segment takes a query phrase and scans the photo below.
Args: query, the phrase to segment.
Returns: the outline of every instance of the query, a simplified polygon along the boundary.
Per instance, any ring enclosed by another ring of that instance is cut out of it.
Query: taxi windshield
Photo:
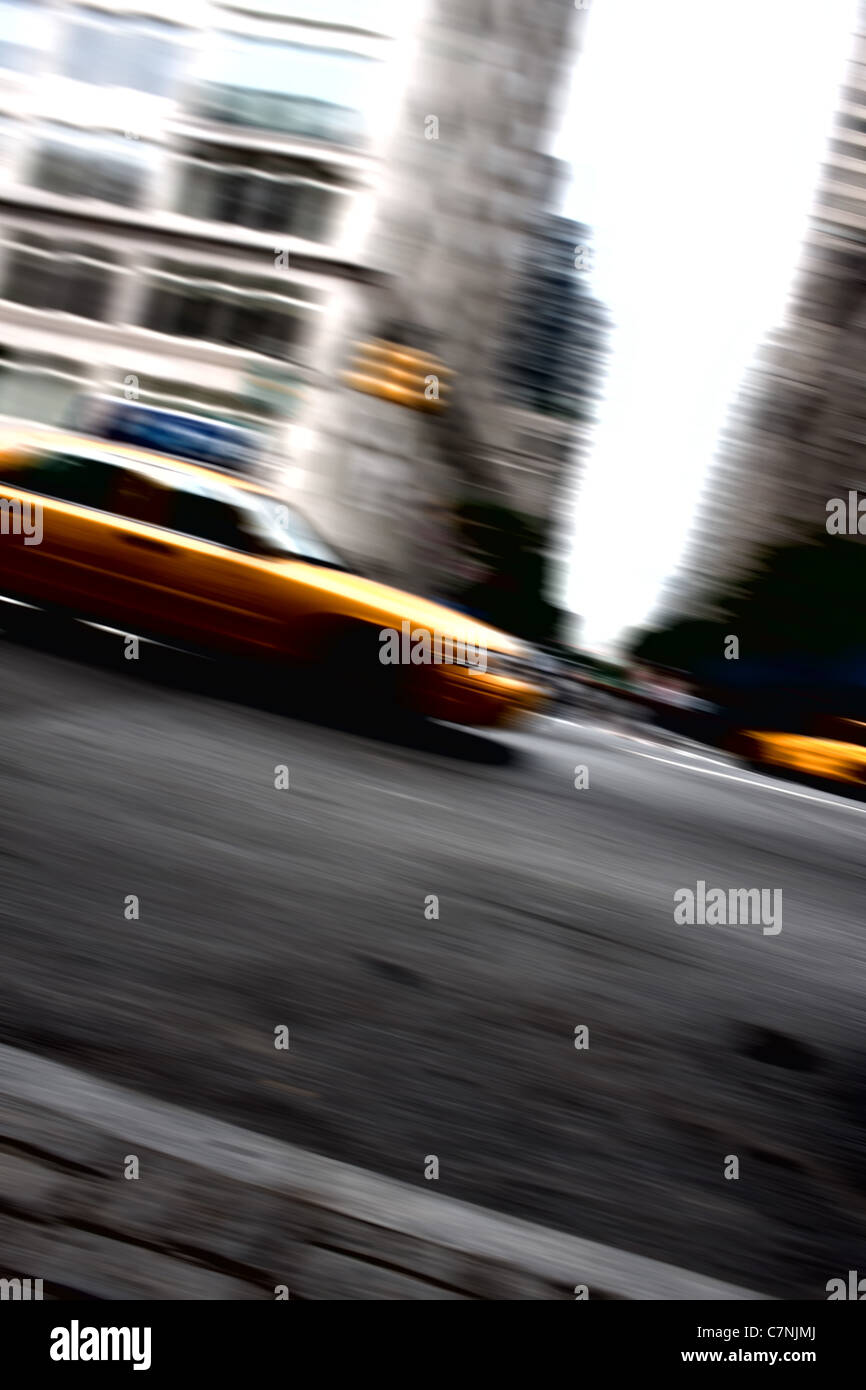
[[[275,553],[284,553],[288,559],[292,557],[338,569],[349,569],[344,559],[335,552],[313,528],[307,520],[292,507],[272,497],[262,496],[249,499],[257,527],[268,541],[273,543]]]

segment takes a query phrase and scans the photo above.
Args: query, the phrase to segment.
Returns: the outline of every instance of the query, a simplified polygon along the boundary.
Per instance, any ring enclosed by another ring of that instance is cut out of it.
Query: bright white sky
[[[728,403],[761,336],[781,318],[851,40],[854,0],[611,0],[596,0],[586,20],[586,41],[578,63],[571,106],[556,153],[573,165],[574,179],[564,213],[592,225],[596,247],[591,286],[614,317],[613,355],[594,448],[578,496],[576,532],[566,605],[584,617],[582,643],[600,652],[611,651],[626,629],[649,618],[665,578],[676,568]]]

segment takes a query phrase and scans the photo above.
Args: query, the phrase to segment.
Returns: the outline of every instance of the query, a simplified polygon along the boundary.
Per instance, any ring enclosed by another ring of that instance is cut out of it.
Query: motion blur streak
[[[661,586],[679,558],[727,407],[759,340],[783,313],[855,17],[850,0],[831,0],[818,7],[806,0],[761,0],[761,4],[709,7],[682,0],[651,7],[637,0],[609,0],[592,8],[561,153],[576,160],[569,214],[595,225],[597,243],[596,288],[615,318],[611,368],[595,448],[580,490],[568,604],[585,616],[584,642],[601,651],[651,614]]]
[[[660,1349],[664,1301],[866,1298],[863,856],[866,767],[866,0],[561,0],[56,0],[0,0],[0,1303],[144,1299],[166,1365],[157,1304],[176,1301],[533,1300],[651,1301],[642,1348]],[[184,1313],[176,1323],[200,1381],[204,1354],[250,1347],[244,1333],[198,1337]]]

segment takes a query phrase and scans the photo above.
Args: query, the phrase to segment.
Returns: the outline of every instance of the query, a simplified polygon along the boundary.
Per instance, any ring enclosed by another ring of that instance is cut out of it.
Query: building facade
[[[564,171],[549,155],[585,14],[555,0],[296,0],[194,0],[182,10],[167,0],[0,0],[0,417],[63,423],[77,394],[89,391],[227,419],[258,430],[267,444],[266,471],[352,558],[382,576],[445,593],[461,564],[449,513],[467,491],[545,517],[567,447],[564,420],[502,391],[504,347],[515,330],[514,304],[527,275],[526,251],[545,211],[556,204]],[[431,408],[407,409],[391,396],[356,389],[356,360],[372,340],[390,342],[427,362],[418,384],[433,396]]]
[[[763,342],[730,412],[718,449],[716,462],[701,500],[685,562],[669,587],[664,608],[675,615],[713,617],[719,597],[752,569],[763,548],[801,540],[825,527],[827,501],[855,489],[866,492],[866,85],[866,7],[861,3],[832,133],[826,149],[785,321]]]
[[[506,378],[507,345],[516,328],[515,303],[525,282],[532,239],[559,198],[565,170],[549,153],[561,117],[585,13],[558,0],[541,0],[530,8],[513,0],[431,0],[420,19],[400,113],[387,152],[363,258],[387,279],[387,294],[358,304],[344,322],[342,336],[350,370],[356,343],[382,339],[426,356],[442,366],[439,411],[406,410],[388,399],[347,388],[322,397],[313,435],[319,457],[309,472],[328,499],[330,533],[361,536],[361,548],[388,577],[402,577],[438,594],[452,592],[467,576],[448,515],[455,503],[466,497],[547,516],[552,477],[559,477],[565,445],[561,420],[509,396]]]
[[[399,15],[412,12],[387,0],[236,0],[229,6],[198,0],[179,8],[166,0],[94,0],[93,4],[4,0],[0,5],[0,415],[61,424],[76,393],[85,389],[242,422],[263,432],[272,472],[291,486],[303,436],[303,418],[326,351],[331,319],[349,294],[375,292],[379,281],[357,257],[358,229],[369,215],[382,125],[400,48]]]

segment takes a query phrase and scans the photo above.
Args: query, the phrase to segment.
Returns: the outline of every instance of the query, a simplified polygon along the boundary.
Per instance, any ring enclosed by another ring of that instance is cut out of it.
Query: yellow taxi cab
[[[750,730],[744,730],[738,737],[735,750],[743,755],[756,767],[771,768],[801,774],[808,778],[862,785],[866,784],[866,724],[852,719],[839,718],[826,721],[811,734]]]
[[[531,649],[517,639],[451,609],[353,573],[299,514],[253,482],[139,449],[80,436],[20,428],[0,442],[0,594],[128,632],[216,653],[257,656],[315,674],[322,691],[347,703],[397,705],[411,712],[464,724],[494,726],[540,706],[545,697]]]

